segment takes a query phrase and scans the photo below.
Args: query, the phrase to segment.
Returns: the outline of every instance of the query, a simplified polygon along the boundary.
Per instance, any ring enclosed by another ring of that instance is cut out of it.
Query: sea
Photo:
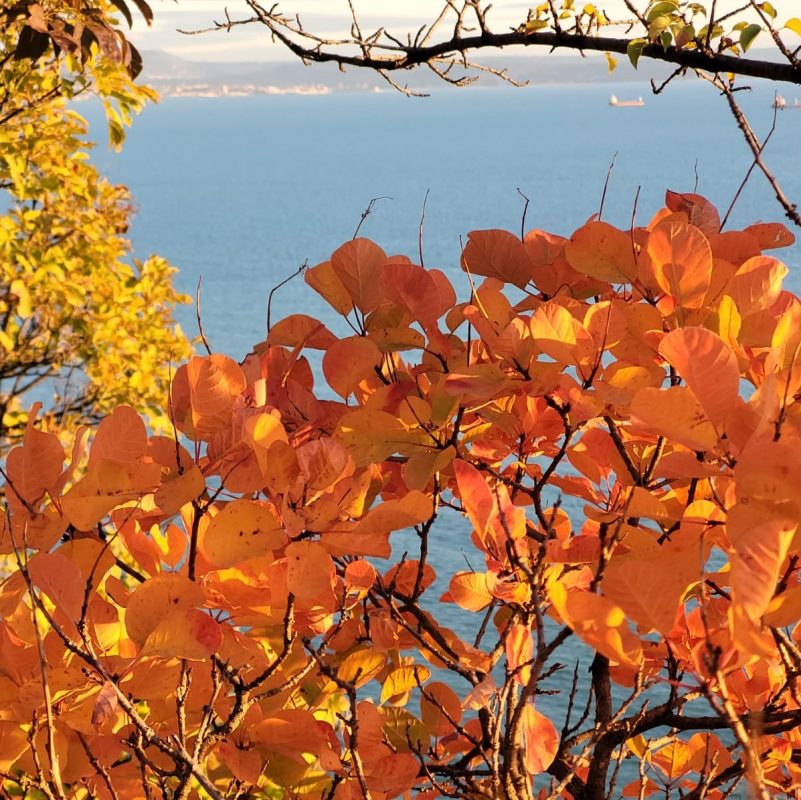
[[[421,226],[423,262],[447,272],[465,298],[468,289],[459,265],[459,252],[469,230],[500,227],[519,233],[527,197],[525,226],[567,235],[600,210],[603,188],[608,178],[602,218],[616,225],[644,224],[664,203],[665,190],[702,193],[725,212],[754,162],[724,100],[708,83],[677,81],[659,96],[634,83],[502,88],[440,89],[427,98],[408,98],[395,92],[166,99],[138,117],[120,154],[98,147],[92,158],[108,176],[131,187],[137,211],[130,234],[137,257],[160,253],[178,267],[177,287],[194,298],[202,278],[201,321],[212,349],[241,359],[266,336],[268,292],[304,264],[316,265],[359,230],[392,254],[404,253],[418,263]],[[441,578],[428,595],[440,621],[472,640],[481,617],[436,602],[453,571],[484,568],[462,519],[444,514],[431,539],[431,560]],[[801,108],[779,111],[764,157],[790,199],[801,203]],[[562,727],[573,668],[578,663],[584,694],[591,653],[573,638],[559,652],[563,666],[543,687],[559,693],[540,696],[536,704]],[[736,202],[727,230],[784,217],[764,176],[756,169]],[[336,331],[342,324],[299,277],[274,294],[272,320],[298,311],[316,316]],[[758,136],[764,139],[774,124],[774,86],[758,84],[737,95]],[[801,291],[801,246],[774,252],[791,267],[786,287]],[[393,536],[393,558],[414,557],[415,536],[404,533]],[[195,308],[178,309],[177,316],[190,335],[198,334]],[[644,107],[610,107],[610,93],[624,100],[644,96]],[[88,107],[94,136],[104,138],[99,111]],[[582,509],[576,504],[568,510],[579,525]]]

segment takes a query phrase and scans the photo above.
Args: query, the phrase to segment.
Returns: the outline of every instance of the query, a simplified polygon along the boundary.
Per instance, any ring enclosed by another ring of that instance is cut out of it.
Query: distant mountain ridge
[[[335,64],[317,64],[307,67],[299,61],[271,62],[208,62],[188,60],[163,51],[144,51],[144,70],[142,79],[165,95],[196,94],[231,94],[297,92],[372,91],[389,88],[388,84],[372,71],[354,68],[341,72]],[[636,72],[626,58],[619,58],[616,70],[610,75],[604,55],[593,53],[582,59],[577,54],[527,57],[522,55],[494,56],[481,61],[495,68],[506,68],[510,76],[517,81],[540,85],[587,83],[640,83],[645,91],[651,78],[664,79],[671,71],[669,66],[649,63]],[[430,71],[417,70],[409,73],[395,73],[393,77],[402,84],[424,91],[444,84]],[[502,85],[501,80],[489,74],[482,74],[480,84],[487,86]]]

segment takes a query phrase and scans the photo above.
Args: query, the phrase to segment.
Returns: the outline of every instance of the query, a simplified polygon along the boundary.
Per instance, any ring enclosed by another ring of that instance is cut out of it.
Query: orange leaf
[[[745,228],[745,233],[754,236],[763,250],[773,249],[790,246],[795,243],[795,236],[786,226],[781,223],[759,223]]]
[[[552,580],[548,586],[549,595],[554,609],[562,619],[577,635],[598,652],[614,662],[636,669],[642,663],[643,653],[640,641],[629,629],[625,612],[617,605],[606,598],[588,591],[580,590],[568,591],[558,580]]]
[[[533,658],[533,641],[529,628],[523,624],[515,623],[508,628],[505,635],[505,649],[509,673],[515,673],[515,678],[517,682],[524,686],[528,683],[531,675],[531,665]]]
[[[565,257],[572,268],[581,273],[605,282],[618,284],[631,282],[638,275],[631,235],[601,221],[591,221],[580,228],[573,234],[565,246]]]
[[[768,256],[757,256],[747,260],[738,270],[726,286],[725,291],[733,300],[742,316],[746,317],[756,312],[767,310],[776,302],[782,289],[782,282],[788,273],[788,268],[781,262]]]
[[[323,372],[328,383],[335,392],[345,399],[357,389],[360,382],[366,379],[376,379],[374,368],[380,366],[382,359],[382,352],[374,342],[364,337],[354,336],[332,342],[324,355],[322,364]]]
[[[672,221],[667,221],[657,225],[650,233],[647,243],[647,251],[652,263],[655,278],[660,289],[675,300],[678,305],[687,308],[701,308],[710,285],[713,264],[711,250],[707,239],[699,229],[689,224]]]
[[[461,256],[462,268],[471,274],[500,279],[502,281],[523,288],[532,277],[532,264],[521,240],[508,231],[496,229],[490,230],[476,230],[469,232],[467,244]]]
[[[330,556],[319,543],[307,541],[293,542],[286,547],[287,569],[287,590],[299,598],[305,600],[313,600],[330,594],[335,576],[334,566]]]
[[[399,530],[424,522],[430,518],[434,512],[434,507],[432,497],[424,492],[412,491],[402,497],[394,500],[388,500],[373,507],[359,522],[354,530],[355,534],[360,535],[364,534],[373,535],[378,533],[387,534],[392,531]]]
[[[381,299],[380,283],[383,267],[387,259],[385,252],[370,240],[363,238],[356,238],[344,244],[334,252],[331,258],[331,264],[334,273],[350,296],[357,308],[364,313],[372,311],[377,307]]]
[[[601,585],[605,596],[622,608],[626,615],[638,624],[667,635],[674,626],[682,597],[689,587],[702,578],[703,568],[698,547],[690,547],[683,551],[669,553],[660,548],[652,556],[640,557],[625,556],[612,559],[607,565]]]
[[[72,622],[76,622],[80,616],[86,589],[85,581],[78,567],[69,559],[59,552],[45,553],[40,552],[31,559],[28,565],[28,569],[32,583],[40,588],[51,600],[59,611],[64,613]]]
[[[726,522],[726,533],[735,551],[730,554],[731,568],[731,583],[734,605],[743,609],[751,620],[758,621],[769,605],[774,595],[778,579],[798,523],[789,519],[770,517],[770,506],[754,502],[746,504],[739,503],[729,510]]]
[[[597,358],[597,352],[593,338],[580,322],[574,318],[567,309],[555,302],[549,302],[540,306],[532,316],[530,322],[531,333],[538,347],[547,355],[561,363],[582,365],[591,363]]]
[[[359,559],[348,564],[345,570],[344,580],[346,589],[349,593],[353,592],[361,594],[367,592],[374,585],[377,575],[375,567],[365,560]]]
[[[217,354],[206,357],[195,357],[178,369],[173,379],[172,396],[175,419],[177,428],[191,437],[206,440],[230,425],[233,398],[239,395],[247,385],[240,366],[230,358]]]
[[[798,503],[801,493],[801,473],[798,468],[799,453],[797,443],[755,438],[739,455],[734,473],[739,499],[757,499],[775,505],[788,502]]]
[[[686,382],[710,419],[716,425],[720,425],[730,418],[739,401],[739,368],[736,357],[729,346],[716,334],[703,328],[691,327],[672,331],[661,340],[659,352],[677,371]]]
[[[284,346],[326,350],[332,344],[338,340],[325,325],[316,319],[304,314],[293,314],[282,319],[271,327],[267,341],[270,346]]]
[[[177,608],[163,617],[149,634],[142,649],[142,655],[166,658],[178,658],[197,661],[204,661],[219,650],[223,642],[223,633],[220,624],[207,613],[195,608]]]
[[[80,481],[74,485],[62,499],[62,509],[72,525],[78,530],[87,531],[92,529],[116,506],[151,492],[157,487],[161,477],[161,470],[158,464],[150,463],[135,465],[126,465],[102,460],[94,462]]]
[[[343,283],[337,276],[330,261],[325,261],[306,271],[304,276],[305,282],[316,291],[341,315],[346,315],[353,309],[353,301]]]
[[[137,412],[127,405],[116,406],[111,414],[101,421],[91,447],[88,462],[90,466],[97,461],[102,459],[121,464],[127,464],[139,461],[147,449],[147,433],[144,423]]]
[[[21,446],[14,447],[7,456],[6,469],[9,480],[13,489],[13,493],[29,504],[36,504],[46,490],[57,481],[62,471],[64,456],[64,451],[56,435],[36,430],[34,423],[39,404],[36,404],[29,413],[26,429]]]
[[[647,387],[638,391],[631,402],[630,411],[632,420],[657,435],[664,436],[670,441],[676,442],[696,451],[714,450],[720,438],[713,425],[706,416],[702,407],[688,387],[678,386],[664,389]]]
[[[427,684],[420,702],[421,715],[423,723],[433,735],[438,737],[447,735],[454,731],[454,726],[460,724],[463,716],[461,701],[454,691],[444,683],[435,681]]]
[[[99,734],[103,728],[115,715],[118,705],[118,698],[114,686],[111,682],[106,681],[97,695],[93,709],[91,719],[91,723]]]
[[[383,296],[389,301],[404,307],[425,327],[435,324],[438,318],[451,307],[452,303],[445,305],[440,296],[439,287],[432,275],[422,267],[408,263],[403,263],[390,259],[384,267],[381,286]]]
[[[261,749],[288,757],[300,763],[304,762],[302,754],[309,753],[319,756],[323,750],[331,748],[325,731],[330,728],[326,723],[320,722],[307,710],[290,708],[277,711],[249,728],[248,733],[250,739]]]
[[[262,755],[253,749],[243,749],[232,740],[224,740],[216,750],[224,764],[235,778],[240,782],[256,785],[264,766]]]
[[[480,611],[494,601],[488,583],[486,573],[466,572],[459,572],[452,577],[449,586],[450,598],[463,609],[471,611]]]
[[[470,463],[457,458],[453,463],[453,467],[463,508],[480,539],[485,538],[492,516],[497,513],[497,504],[485,480],[477,469]]]
[[[527,771],[532,775],[537,775],[546,771],[553,761],[558,751],[560,738],[554,725],[549,718],[540,713],[532,705],[528,704],[523,708],[522,721],[522,726],[525,743],[524,760]]]
[[[198,467],[194,465],[189,469],[181,474],[175,475],[164,481],[155,494],[155,503],[164,515],[171,516],[179,511],[187,503],[198,498],[206,488],[206,480]]]
[[[714,205],[701,195],[690,193],[679,194],[668,190],[666,193],[665,204],[672,212],[684,212],[687,216],[689,223],[698,228],[707,236],[718,234],[721,226],[718,212]]]

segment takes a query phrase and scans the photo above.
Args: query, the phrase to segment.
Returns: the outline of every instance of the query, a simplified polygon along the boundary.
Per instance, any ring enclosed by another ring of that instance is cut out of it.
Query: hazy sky
[[[136,23],[131,39],[142,49],[162,49],[189,59],[223,61],[286,59],[288,55],[284,49],[271,44],[263,26],[255,25],[242,27],[227,33],[219,32],[187,37],[176,30],[209,27],[214,20],[224,20],[226,6],[232,19],[247,17],[253,15],[243,0],[150,0],[157,18],[149,30],[142,24]],[[383,26],[395,34],[404,34],[431,20],[443,5],[437,0],[353,0],[365,31]],[[278,8],[287,15],[298,13],[308,28],[317,32],[342,34],[348,31],[350,18],[346,0],[285,0]],[[503,30],[520,24],[535,0],[529,3],[512,0],[495,0],[489,19],[496,29]],[[611,17],[627,15],[622,0],[594,0]],[[781,17],[799,12],[800,0],[772,0]],[[725,11],[742,4],[736,0],[718,0],[718,11]],[[635,0],[638,6],[646,6],[646,0]]]

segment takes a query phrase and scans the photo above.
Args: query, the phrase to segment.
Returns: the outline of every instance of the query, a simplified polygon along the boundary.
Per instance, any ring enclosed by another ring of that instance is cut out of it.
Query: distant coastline
[[[330,87],[320,84],[304,84],[285,86],[247,84],[239,85],[233,85],[225,84],[218,86],[202,83],[195,84],[191,83],[175,85],[165,84],[160,85],[155,80],[150,83],[158,90],[161,98],[206,98],[239,97],[262,95],[294,95],[311,96],[331,94],[334,90]]]
[[[354,68],[340,71],[335,64],[323,63],[309,67],[299,61],[273,62],[213,62],[191,61],[163,51],[143,51],[144,69],[141,78],[142,82],[153,87],[163,98],[198,97],[214,98],[260,95],[326,95],[339,92],[391,92],[390,86],[378,75],[370,71]],[[624,83],[634,86],[639,84],[639,91],[632,89],[633,94],[642,94],[649,86],[651,79],[661,82],[672,72],[668,66],[657,62],[641,63],[639,70],[635,70],[627,59],[620,59],[614,72],[610,74],[603,54],[590,54],[583,58],[567,55],[512,55],[507,56],[493,56],[482,60],[489,66],[506,69],[513,80],[535,86],[597,85],[601,87]],[[442,86],[442,81],[430,72],[418,70],[399,73],[394,76],[401,86],[407,83],[410,89],[425,93]],[[495,76],[487,74],[480,77],[479,86],[492,88],[509,85]]]
[[[212,62],[190,61],[163,51],[144,51],[143,56],[144,66],[141,81],[154,88],[164,98],[197,97],[237,97],[257,95],[326,95],[339,92],[391,92],[391,87],[378,75],[370,71],[353,68],[343,72],[332,64],[317,64],[309,68],[298,61],[276,62]],[[660,64],[654,72],[636,72],[628,62],[621,63],[611,76],[603,57],[574,58],[570,56],[529,57],[511,54],[508,58],[495,56],[484,60],[488,65],[507,68],[509,75],[517,81],[537,85],[605,84],[627,82],[644,84],[652,77],[660,78]],[[419,70],[394,76],[401,86],[408,82],[410,89],[424,93],[441,86],[441,81],[426,71]],[[488,74],[482,76],[479,85],[488,88],[509,85],[497,77]]]

